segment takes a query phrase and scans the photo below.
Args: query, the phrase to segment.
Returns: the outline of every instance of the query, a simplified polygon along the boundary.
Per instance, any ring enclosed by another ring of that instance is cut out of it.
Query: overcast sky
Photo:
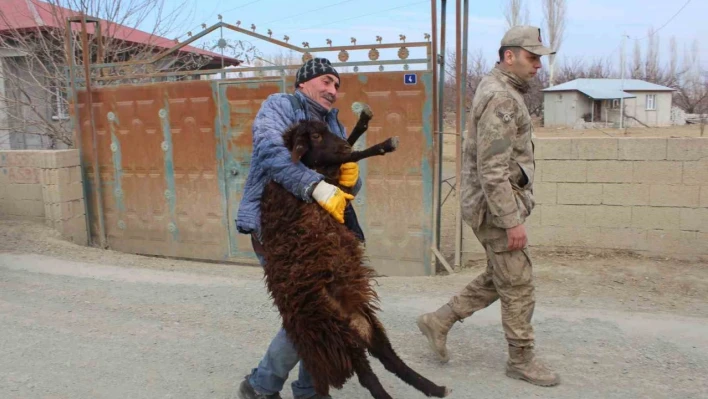
[[[222,13],[226,22],[242,21],[242,26],[257,25],[257,32],[264,33],[271,28],[275,38],[281,39],[286,33],[296,45],[306,41],[312,46],[325,46],[327,37],[336,45],[350,45],[350,37],[356,37],[359,44],[375,43],[376,34],[382,36],[384,42],[398,42],[398,34],[407,35],[407,41],[423,40],[423,35],[430,32],[430,0],[333,0],[323,1],[247,0],[199,0],[197,8],[190,13],[190,24],[181,33],[191,30],[197,32],[201,23],[211,24],[217,22],[217,14]],[[668,62],[668,47],[670,36],[676,36],[681,60],[684,46],[690,47],[695,39],[701,39],[699,50],[702,65],[708,66],[708,0],[693,0],[674,18],[670,20],[684,4],[685,0],[671,2],[664,0],[568,0],[568,17],[565,39],[559,51],[559,59],[588,59],[611,56],[614,63],[619,64],[619,49],[623,32],[629,36],[626,47],[626,53],[630,59],[635,39],[639,39],[644,53],[647,32],[650,27],[661,29],[658,33],[661,40],[661,62]],[[469,52],[481,50],[491,63],[498,48],[500,39],[506,29],[501,0],[470,1]],[[529,9],[531,25],[540,25],[546,35],[542,25],[541,0],[524,0]],[[448,40],[452,40],[455,30],[455,1],[448,0]],[[266,55],[280,50],[247,37],[230,35],[230,37],[252,40]],[[366,59],[366,52],[352,55],[351,60]],[[335,60],[336,53],[319,54]],[[412,53],[411,58],[422,54]],[[209,38],[219,38],[213,34]]]

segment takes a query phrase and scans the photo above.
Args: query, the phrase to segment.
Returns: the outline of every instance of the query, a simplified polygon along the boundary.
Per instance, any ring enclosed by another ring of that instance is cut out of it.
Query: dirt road
[[[257,363],[279,325],[278,316],[266,295],[259,268],[148,258],[78,247],[62,242],[42,226],[0,221],[0,399],[63,398],[229,398],[242,377]],[[539,388],[504,377],[505,347],[497,303],[455,327],[448,341],[453,360],[441,366],[430,354],[413,321],[418,314],[435,308],[482,269],[480,264],[446,277],[397,278],[385,277],[378,280],[383,310],[381,317],[399,354],[414,368],[439,383],[453,387],[451,398],[706,398],[708,382],[708,265],[640,258],[619,254],[605,256],[561,253],[538,253],[536,272],[538,285],[535,321],[539,351],[562,375],[562,385],[555,388]],[[372,359],[372,365],[394,398],[424,397],[398,380]],[[354,379],[341,391],[333,391],[334,398],[363,399],[370,396]],[[293,398],[288,384],[282,397]]]

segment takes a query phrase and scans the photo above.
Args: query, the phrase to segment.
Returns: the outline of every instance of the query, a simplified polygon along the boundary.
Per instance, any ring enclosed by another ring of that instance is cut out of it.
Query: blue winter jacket
[[[263,103],[252,125],[253,149],[250,167],[236,219],[237,230],[244,234],[256,233],[260,238],[260,203],[263,190],[266,184],[272,180],[280,184],[287,190],[306,202],[314,201],[311,195],[315,185],[325,177],[300,163],[293,163],[290,154],[284,145],[282,135],[289,126],[309,117],[303,109],[306,105],[306,96],[297,89],[293,95],[298,96],[302,107],[295,109],[287,93],[272,94]],[[346,138],[346,130],[338,120],[338,110],[334,108],[324,118],[330,130],[341,137]],[[353,195],[357,194],[363,184],[359,178],[353,189]]]

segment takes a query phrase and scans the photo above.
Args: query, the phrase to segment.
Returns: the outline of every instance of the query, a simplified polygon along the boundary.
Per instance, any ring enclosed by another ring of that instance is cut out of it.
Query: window
[[[68,108],[67,93],[60,87],[54,87],[52,91],[52,120],[58,121],[63,120],[69,120]]]
[[[620,107],[620,99],[613,99],[611,103],[611,108],[614,109],[619,109]]]
[[[654,94],[651,94],[646,96],[646,109],[649,110],[656,110],[656,99]]]

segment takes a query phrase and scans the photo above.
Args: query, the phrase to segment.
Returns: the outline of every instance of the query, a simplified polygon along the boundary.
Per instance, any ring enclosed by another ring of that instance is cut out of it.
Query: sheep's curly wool
[[[405,364],[394,351],[382,325],[374,313],[378,311],[378,297],[371,285],[374,275],[374,270],[364,265],[364,252],[355,234],[344,225],[339,223],[318,204],[303,202],[274,181],[265,186],[261,201],[261,234],[265,264],[264,269],[267,288],[281,315],[283,326],[296,349],[305,368],[312,376],[314,388],[319,395],[326,396],[330,387],[341,388],[345,382],[355,374],[375,399],[390,399],[368,362],[367,352],[379,359],[386,369],[425,394],[444,398],[449,392],[445,387],[438,386],[421,376]],[[355,161],[395,150],[398,139],[392,138],[362,151],[352,151],[351,144],[358,136],[353,132],[348,141],[333,135],[322,122],[302,121],[284,132],[283,139],[295,162],[299,161],[323,174],[328,184],[338,184],[341,163]],[[357,126],[365,128],[366,119],[361,119]]]
[[[262,220],[278,222],[264,223],[262,234],[265,250],[265,270],[267,287],[282,317],[283,325],[314,381],[317,393],[325,394],[330,386],[340,389],[348,378],[353,377],[356,357],[365,357],[366,343],[362,342],[356,331],[351,328],[352,320],[348,315],[364,315],[368,323],[378,323],[374,314],[378,298],[370,283],[374,275],[373,269],[363,266],[363,250],[354,234],[343,225],[338,223],[318,204],[302,202],[278,184],[270,183],[264,190],[262,208]],[[350,348],[356,348],[358,353],[351,353]],[[331,310],[341,307],[338,313]]]

